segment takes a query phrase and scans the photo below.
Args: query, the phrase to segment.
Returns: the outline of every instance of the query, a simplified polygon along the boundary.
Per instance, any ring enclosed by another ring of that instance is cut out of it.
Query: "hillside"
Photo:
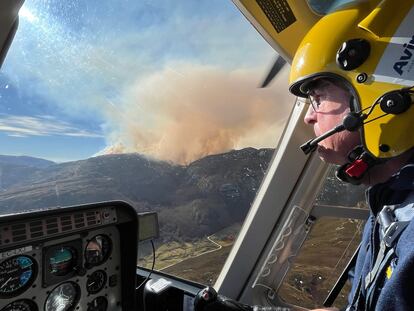
[[[59,164],[53,163],[44,167],[15,164],[4,165],[2,171],[2,191],[0,195],[0,213],[73,205],[108,200],[124,200],[129,202],[139,211],[158,211],[163,242],[171,240],[188,241],[211,234],[242,220],[247,212],[260,184],[272,155],[273,149],[245,149],[206,157],[184,166],[153,160],[137,154],[106,155],[83,160]]]

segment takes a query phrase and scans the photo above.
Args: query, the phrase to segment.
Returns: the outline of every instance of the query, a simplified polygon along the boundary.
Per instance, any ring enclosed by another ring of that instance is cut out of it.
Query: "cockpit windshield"
[[[161,234],[156,246],[160,254],[156,268],[175,273],[180,270],[177,265],[184,260],[207,253],[218,258],[203,273],[187,271],[184,277],[208,284],[213,283],[260,185],[294,102],[287,89],[287,70],[282,71],[269,88],[258,88],[276,54],[257,34],[230,1],[164,1],[92,0],[72,1],[50,0],[42,1],[26,0],[19,13],[19,27],[0,72],[0,213],[13,213],[25,210],[52,208],[109,200],[126,200],[139,211],[158,211]],[[142,262],[152,261],[143,247]]]

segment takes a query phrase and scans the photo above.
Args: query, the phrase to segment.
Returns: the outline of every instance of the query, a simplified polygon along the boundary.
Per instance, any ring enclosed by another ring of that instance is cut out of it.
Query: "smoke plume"
[[[294,102],[292,97],[287,94],[287,70],[281,72],[271,87],[263,89],[256,87],[263,78],[263,73],[256,70],[237,70],[229,72],[218,68],[200,65],[179,64],[173,67],[169,67],[137,81],[123,92],[121,103],[115,103],[106,113],[109,121],[104,128],[108,133],[108,146],[103,153],[139,152],[163,160],[184,164],[210,154],[215,154],[245,147],[275,147],[283,125]]]

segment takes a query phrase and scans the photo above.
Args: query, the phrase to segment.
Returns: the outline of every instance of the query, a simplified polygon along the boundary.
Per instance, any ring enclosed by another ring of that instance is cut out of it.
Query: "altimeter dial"
[[[21,293],[27,289],[33,282],[36,276],[36,272],[37,268],[36,263],[32,258],[28,256],[18,255],[7,259],[0,263],[0,298],[7,298],[15,296]]]

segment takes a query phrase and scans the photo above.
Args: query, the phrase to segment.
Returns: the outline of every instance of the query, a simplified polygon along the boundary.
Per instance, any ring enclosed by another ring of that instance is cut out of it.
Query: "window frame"
[[[245,303],[256,303],[261,301],[262,297],[253,297],[252,285],[271,248],[282,228],[282,225],[295,205],[309,211],[318,189],[322,183],[327,172],[328,165],[320,161],[316,153],[309,156],[304,155],[299,146],[305,141],[313,137],[312,129],[302,121],[309,106],[304,99],[297,98],[290,117],[265,177],[231,251],[215,284],[215,288],[223,295],[240,300]]]

